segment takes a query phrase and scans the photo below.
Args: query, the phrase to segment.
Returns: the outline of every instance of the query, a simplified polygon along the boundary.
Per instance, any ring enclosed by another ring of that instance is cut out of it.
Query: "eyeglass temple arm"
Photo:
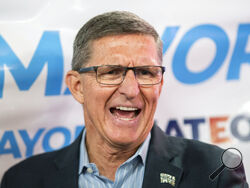
[[[162,73],[166,72],[165,71],[165,67],[162,66],[161,69],[162,67]]]
[[[91,71],[95,71],[96,69],[96,67],[83,67],[85,68],[80,68],[78,72],[81,73],[85,73]]]

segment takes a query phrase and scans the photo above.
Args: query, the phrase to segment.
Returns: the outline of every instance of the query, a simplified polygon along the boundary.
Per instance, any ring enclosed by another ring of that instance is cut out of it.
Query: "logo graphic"
[[[161,183],[169,183],[170,185],[175,186],[175,176],[170,175],[165,173],[160,173],[160,177]]]
[[[234,148],[227,148],[222,154],[221,159],[222,165],[212,173],[209,177],[212,181],[225,169],[225,167],[229,169],[235,169],[241,166],[242,164],[242,155],[241,153],[238,149]]]

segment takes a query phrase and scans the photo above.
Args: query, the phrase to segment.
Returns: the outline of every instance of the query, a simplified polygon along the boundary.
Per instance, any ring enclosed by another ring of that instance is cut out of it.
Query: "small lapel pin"
[[[160,177],[161,183],[168,183],[174,187],[175,185],[175,176],[170,175],[165,173],[160,173]]]

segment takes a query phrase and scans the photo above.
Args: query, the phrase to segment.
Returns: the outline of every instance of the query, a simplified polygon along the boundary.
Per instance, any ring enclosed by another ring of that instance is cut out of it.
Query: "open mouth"
[[[117,106],[119,107],[114,107],[110,108],[110,112],[116,117],[122,120],[132,120],[136,118],[139,114],[141,111],[141,109],[134,107],[129,107]]]

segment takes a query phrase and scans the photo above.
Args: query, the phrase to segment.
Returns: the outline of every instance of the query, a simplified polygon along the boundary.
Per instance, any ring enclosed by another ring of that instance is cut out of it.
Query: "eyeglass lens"
[[[117,66],[99,66],[97,70],[97,81],[102,84],[108,84],[110,85],[115,84],[119,84],[123,81],[125,76],[126,76],[127,67]],[[156,84],[160,82],[162,78],[162,71],[161,67],[153,66],[143,66],[141,67],[134,67],[133,69],[137,80],[139,84],[145,85],[149,85]]]

